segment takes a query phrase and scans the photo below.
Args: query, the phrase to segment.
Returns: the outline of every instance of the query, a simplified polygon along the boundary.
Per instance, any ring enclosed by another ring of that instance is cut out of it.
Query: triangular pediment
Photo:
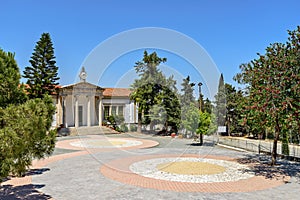
[[[63,86],[62,89],[91,89],[104,90],[104,88],[102,88],[99,86],[86,82],[79,82],[77,83]]]

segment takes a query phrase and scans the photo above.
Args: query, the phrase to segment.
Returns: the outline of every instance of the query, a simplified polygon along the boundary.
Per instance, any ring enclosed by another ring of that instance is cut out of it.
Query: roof
[[[129,97],[132,91],[128,88],[104,88],[103,95],[105,97]]]
[[[83,86],[84,87],[86,86],[102,90],[104,89],[99,86],[86,82],[79,82],[74,84],[65,85],[60,88],[65,89],[73,89],[75,86],[75,88],[79,88]]]
[[[30,87],[29,84],[27,84],[21,83],[23,84],[19,84],[19,87],[23,85],[25,88],[29,88]],[[61,88],[63,86],[57,85],[56,84],[54,88],[57,89]]]
[[[25,90],[30,88],[29,84],[25,84],[23,83],[18,85],[20,86],[18,87],[24,86]],[[59,85],[55,85],[54,88],[55,89],[59,89],[63,87]],[[57,91],[52,91],[54,92],[50,95],[57,95]],[[28,94],[27,90],[25,93]]]

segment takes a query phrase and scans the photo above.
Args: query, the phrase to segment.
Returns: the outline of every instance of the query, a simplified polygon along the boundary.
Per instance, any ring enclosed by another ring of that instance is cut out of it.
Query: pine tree
[[[164,74],[158,69],[160,63],[166,62],[167,58],[161,58],[154,52],[150,54],[145,50],[143,60],[136,63],[134,67],[140,78],[135,80],[132,86],[135,91],[131,94],[131,98],[138,104],[138,132],[141,132],[141,124],[142,120],[146,124],[150,124],[150,130],[152,130],[156,122],[161,122],[164,120],[164,125],[166,131],[170,125],[175,133],[177,131],[180,121],[180,107],[179,100],[177,96],[176,82],[173,78],[173,76],[166,78]],[[158,113],[159,110],[162,113]]]
[[[0,49],[0,107],[3,108],[7,107],[10,104],[18,104],[24,102],[26,99],[25,93],[23,92],[23,88],[20,84],[20,78],[21,78],[18,66],[14,58],[14,54],[9,52],[7,53]]]
[[[44,95],[47,94],[51,95],[54,92],[59,79],[58,74],[58,68],[56,64],[53,45],[49,33],[43,33],[40,39],[36,45],[33,53],[30,60],[31,66],[26,66],[23,78],[27,78],[27,82],[28,86],[26,89],[28,93],[30,98],[43,98]]]
[[[147,118],[143,120],[147,123],[150,123],[150,110],[153,106],[158,104],[158,98],[156,98],[163,85],[165,85],[165,78],[161,71],[157,68],[160,63],[166,62],[167,58],[161,58],[157,56],[156,51],[148,55],[148,51],[144,51],[143,60],[136,62],[134,67],[137,73],[139,74],[140,78],[135,80],[132,86],[135,91],[132,93],[131,97],[138,105],[138,132],[141,132],[142,120],[142,115]]]
[[[55,107],[52,102],[52,98],[47,95],[42,99],[33,99],[26,101],[26,95],[22,86],[20,86],[20,72],[12,53],[7,53],[0,49],[0,182],[9,175],[23,175],[28,167],[32,164],[32,160],[36,158],[40,159],[51,154],[54,150],[56,134],[56,130],[50,130],[53,115],[55,111]]]
[[[213,106],[211,102],[207,97],[204,101],[203,106],[203,112],[208,112],[206,113],[212,114]]]
[[[184,93],[181,96],[181,106],[183,107],[190,106],[190,103],[194,103],[195,99],[193,95],[194,88],[193,88],[195,85],[195,83],[190,83],[190,76],[187,76],[187,78],[183,79],[183,81],[181,85],[182,85],[182,89],[180,90]]]

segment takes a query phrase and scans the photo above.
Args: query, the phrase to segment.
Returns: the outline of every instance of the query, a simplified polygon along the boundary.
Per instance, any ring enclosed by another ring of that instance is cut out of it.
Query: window
[[[123,110],[123,106],[118,106],[118,114],[119,116],[123,116],[124,115]]]
[[[108,119],[109,115],[109,106],[104,106],[104,119]]]
[[[111,115],[116,116],[117,114],[117,106],[113,106],[111,107],[112,111],[111,109]]]

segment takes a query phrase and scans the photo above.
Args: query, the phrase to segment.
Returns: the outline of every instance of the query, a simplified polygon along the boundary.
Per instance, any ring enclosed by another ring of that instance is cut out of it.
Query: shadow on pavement
[[[39,189],[45,186],[46,185],[27,184],[29,185],[16,186],[8,185],[0,186],[0,199],[11,200],[20,200],[45,200],[53,198],[49,195],[44,194],[40,193],[37,189]]]
[[[25,175],[27,176],[38,175],[43,174],[45,172],[51,170],[48,168],[41,168],[39,169],[31,169],[27,172],[26,173]]]
[[[194,142],[192,143],[187,144],[185,145],[192,146],[206,146],[211,147],[215,146],[216,143],[212,142],[205,142],[202,144],[201,144],[198,142]]]
[[[281,179],[285,177],[286,176],[295,177],[297,181],[300,185],[300,163],[288,161],[286,160],[277,160],[277,161],[276,165],[272,166],[270,164],[271,160],[270,156],[262,155],[247,155],[243,158],[241,158],[236,161],[241,164],[246,164],[250,166],[250,169],[246,169],[243,171],[247,172],[251,172],[258,176],[263,176],[268,179],[275,179],[273,178]]]
[[[48,195],[40,193],[38,189],[42,188],[46,185],[38,184],[29,184],[25,185],[18,186],[8,185],[1,185],[0,188],[0,200],[20,200],[18,199],[27,200],[42,200],[51,199],[52,197]],[[30,169],[27,173],[26,171],[25,176],[30,176],[43,174],[45,172],[51,170],[48,168],[43,168],[39,169]],[[3,181],[6,181],[10,179],[11,178],[8,178]]]

